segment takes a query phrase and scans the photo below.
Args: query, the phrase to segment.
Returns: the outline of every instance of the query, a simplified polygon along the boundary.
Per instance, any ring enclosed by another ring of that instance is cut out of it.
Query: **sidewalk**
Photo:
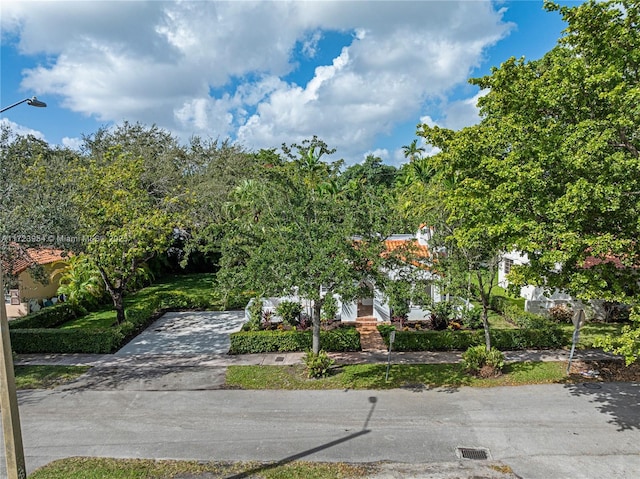
[[[118,356],[111,354],[96,355],[88,354],[30,354],[18,355],[14,365],[69,365],[111,367],[131,366],[140,367],[224,367],[232,365],[289,365],[302,363],[303,353],[297,352],[269,353],[238,355],[221,354],[217,355],[146,355]],[[392,352],[389,356],[388,352],[357,352],[329,353],[340,364],[360,364],[364,363],[377,364],[386,363],[390,360],[391,364],[433,364],[456,363],[461,360],[461,352]],[[538,350],[504,351],[506,362],[545,361],[569,361],[569,350]],[[603,351],[602,350],[577,350],[574,354],[574,360],[589,360],[620,359],[620,357]]]

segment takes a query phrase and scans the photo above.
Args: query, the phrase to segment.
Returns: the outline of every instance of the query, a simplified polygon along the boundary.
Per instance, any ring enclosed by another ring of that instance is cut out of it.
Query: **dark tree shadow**
[[[175,366],[135,367],[127,364],[127,366],[95,366],[74,381],[58,387],[57,390],[72,394],[88,390],[139,390],[143,391],[174,390],[199,390],[220,389],[224,383],[226,368],[213,366],[195,366],[191,365]]]
[[[368,426],[374,411],[377,401],[377,397],[373,396],[368,398],[371,405],[369,411],[364,423],[362,430],[356,432],[335,440],[301,452],[286,457],[278,461],[261,465],[226,478],[227,479],[245,479],[250,478],[257,474],[285,465],[321,451],[328,449],[335,446],[352,440],[367,434],[371,431]]]
[[[608,423],[616,426],[618,431],[640,429],[640,383],[628,382],[597,382],[587,382],[567,384],[564,387],[574,396],[584,396],[589,398],[590,402],[594,403],[600,412],[609,416]]]

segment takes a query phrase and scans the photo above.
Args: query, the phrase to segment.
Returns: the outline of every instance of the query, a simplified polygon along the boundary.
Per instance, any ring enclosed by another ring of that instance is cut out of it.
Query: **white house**
[[[552,307],[560,305],[565,305],[574,310],[581,309],[590,309],[593,314],[592,318],[598,320],[606,320],[609,313],[606,302],[602,300],[591,300],[587,306],[580,300],[574,298],[566,292],[558,289],[550,291],[546,288],[540,286],[528,285],[520,288],[520,296],[525,299],[525,311],[546,315]],[[529,263],[528,255],[515,251],[504,254],[499,266],[498,279],[499,286],[506,288],[510,285],[507,276],[513,266],[520,265],[525,265]],[[557,263],[556,268],[560,271],[561,265]]]
[[[337,301],[338,311],[336,318],[344,322],[355,322],[362,319],[374,319],[379,322],[387,322],[391,320],[391,310],[386,295],[371,282],[366,282],[365,285],[371,294],[360,298],[355,301],[343,301],[339,295],[334,295]],[[415,235],[407,234],[400,234],[392,235],[385,240],[386,251],[393,251],[403,247],[410,243],[413,250],[418,258],[426,260],[432,256],[428,246],[428,242],[433,231],[422,227]],[[440,298],[437,288],[433,283],[434,276],[424,263],[407,263],[407,268],[411,268],[414,274],[418,275],[420,279],[425,280],[428,285],[427,295],[437,302]],[[274,311],[279,303],[285,300],[298,302],[302,304],[304,310],[310,314],[313,306],[312,302],[296,296],[278,298],[264,298],[263,311]],[[422,320],[428,317],[429,311],[424,309],[419,305],[411,304],[408,320]],[[391,270],[384,272],[392,279],[397,279],[402,275],[402,270]],[[248,306],[245,315],[249,319]]]

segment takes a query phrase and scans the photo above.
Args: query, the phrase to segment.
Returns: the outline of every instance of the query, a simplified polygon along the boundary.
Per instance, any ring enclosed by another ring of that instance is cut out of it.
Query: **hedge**
[[[284,352],[305,351],[312,348],[312,331],[304,331],[288,330],[290,331],[242,331],[230,334],[231,345],[229,354],[244,354],[274,352]],[[320,332],[320,342],[322,350],[339,352],[348,351],[357,351],[361,349],[359,332],[353,327],[344,327]]]
[[[100,354],[109,353],[116,349],[120,343],[122,336],[117,327],[111,330],[101,329],[86,330],[82,329],[71,330],[43,328],[35,329],[18,329],[10,331],[11,341],[13,350],[21,354],[34,353],[87,353]]]
[[[82,308],[68,303],[60,303],[53,306],[47,307],[40,310],[25,317],[13,320],[9,322],[9,329],[15,329],[48,328],[54,328],[66,322],[80,317],[84,312]]]
[[[393,344],[393,351],[431,351],[464,350],[471,346],[484,344],[484,330],[446,330],[444,331],[396,331],[395,340]],[[490,331],[492,346],[502,350],[537,349],[564,347],[570,340],[560,328],[554,327],[548,327],[543,329],[494,329]],[[378,328],[388,348],[390,331],[394,329],[393,326],[382,325]]]

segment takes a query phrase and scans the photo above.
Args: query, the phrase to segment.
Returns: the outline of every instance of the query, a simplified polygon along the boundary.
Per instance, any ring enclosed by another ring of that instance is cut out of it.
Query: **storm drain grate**
[[[481,460],[486,460],[490,458],[488,449],[482,448],[475,448],[457,447],[457,456],[462,459]]]

